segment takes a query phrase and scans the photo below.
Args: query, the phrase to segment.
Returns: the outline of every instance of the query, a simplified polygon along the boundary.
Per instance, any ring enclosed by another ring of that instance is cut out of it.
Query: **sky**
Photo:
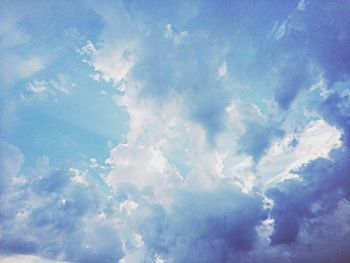
[[[73,1],[1,0],[0,8],[0,263],[51,263],[56,262],[97,263],[232,263],[287,262],[348,263],[350,258],[350,164],[350,3],[346,0],[331,1],[321,0],[258,1],[228,0],[209,1],[153,0]]]

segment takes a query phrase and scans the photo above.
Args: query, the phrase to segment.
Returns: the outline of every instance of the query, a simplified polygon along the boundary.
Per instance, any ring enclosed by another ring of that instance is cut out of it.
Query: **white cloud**
[[[22,60],[20,60],[18,66],[17,64],[18,76],[22,78],[26,78],[43,69],[44,67],[44,62],[42,58],[38,57],[29,57],[29,58]]]
[[[255,174],[253,171],[254,163],[252,158],[251,157],[241,156],[243,157],[238,157],[234,158],[237,160],[231,160],[232,163],[229,166],[229,167],[226,172],[226,176],[230,179],[228,181],[235,185],[236,185],[241,188],[242,192],[247,193],[251,192],[252,191],[254,184],[255,186],[256,178]]]
[[[178,181],[180,178],[173,166],[169,163],[158,149],[148,148],[141,146],[119,145],[112,150],[107,163],[111,165],[112,169],[109,173],[106,179],[108,184],[114,188],[121,184],[130,184],[139,188],[140,189],[150,186],[157,188],[167,187],[165,186],[173,181]]]
[[[95,158],[91,158],[90,161],[90,166],[93,168],[98,168],[99,166],[99,165],[96,159]]]
[[[75,87],[75,83],[70,83],[67,76],[63,74],[58,74],[57,79],[58,80],[51,80],[50,83],[53,88],[58,91],[62,93],[68,94],[70,90],[70,89]]]
[[[68,263],[67,261],[53,260],[37,256],[29,255],[15,255],[13,256],[0,256],[0,261],[3,263]]]
[[[86,45],[81,48],[78,52],[83,55],[88,55],[89,59],[85,59],[84,61],[93,66],[96,73],[93,75],[93,79],[98,81],[103,80],[107,82],[112,82],[117,84],[125,78],[129,71],[133,66],[135,62],[134,48],[132,43],[121,43],[112,47],[104,47],[97,50],[92,42],[88,41]]]
[[[31,82],[27,85],[27,90],[37,94],[43,93],[47,91],[47,87],[48,83],[45,81],[43,80],[39,81],[35,80]]]
[[[224,77],[226,75],[227,71],[227,66],[226,62],[227,61],[223,62],[218,71],[219,78],[220,77]]]
[[[91,43],[93,42],[89,40],[85,43],[87,44],[79,49],[77,49],[77,52],[81,54],[82,55],[91,55],[89,56],[96,54],[96,49],[93,43]]]
[[[120,212],[127,215],[127,216],[131,216],[134,210],[137,209],[138,205],[137,203],[131,200],[126,200],[122,202],[119,207]]]
[[[294,178],[297,176],[291,172],[311,161],[321,157],[328,158],[328,154],[333,149],[338,149],[341,145],[341,132],[336,128],[322,120],[312,121],[301,132],[294,134],[290,134],[280,141],[276,141],[270,148],[266,155],[261,160],[257,168],[264,184],[270,184],[285,180],[287,178]]]
[[[0,138],[0,175],[1,173],[0,180],[0,195],[8,190],[8,189],[12,184],[17,176],[18,176],[24,161],[24,156],[18,147],[15,146]]]
[[[306,6],[305,0],[300,0],[297,5],[297,10],[301,11],[301,12],[305,10]]]
[[[276,31],[274,36],[276,40],[279,40],[284,37],[287,31],[287,26],[288,21],[285,21],[281,23],[278,27]]]
[[[184,38],[188,36],[188,32],[186,31],[182,31],[178,33],[174,32],[173,28],[171,24],[167,24],[165,28],[165,30],[164,34],[165,38],[170,40],[173,41],[174,45],[177,45],[181,43],[184,39]]]
[[[0,81],[4,83],[6,87],[11,84],[11,83],[20,79],[24,79],[29,77],[40,71],[45,68],[46,61],[42,57],[36,56],[21,57],[17,55],[3,55],[0,64]]]
[[[76,85],[75,83],[71,83],[68,78],[65,74],[58,74],[57,79],[49,80],[34,80],[27,83],[26,90],[41,97],[42,98],[53,98],[54,100],[58,100],[58,96],[61,94],[69,94],[70,92]]]
[[[81,171],[78,169],[71,167],[70,169],[69,167],[69,171],[73,176],[72,178],[71,176],[71,181],[75,184],[88,186],[90,184],[87,182],[87,178],[88,172],[87,170]]]
[[[161,256],[156,256],[155,263],[165,263],[165,261],[163,260]]]

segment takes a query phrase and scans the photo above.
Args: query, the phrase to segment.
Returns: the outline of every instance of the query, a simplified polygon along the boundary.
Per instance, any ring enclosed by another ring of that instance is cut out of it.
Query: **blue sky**
[[[264,262],[349,262],[350,255],[346,245],[350,242],[349,220],[350,216],[350,147],[350,1],[195,1],[9,1],[0,2],[0,223],[0,262],[79,262],[160,263],[175,262],[236,262],[241,263]]]

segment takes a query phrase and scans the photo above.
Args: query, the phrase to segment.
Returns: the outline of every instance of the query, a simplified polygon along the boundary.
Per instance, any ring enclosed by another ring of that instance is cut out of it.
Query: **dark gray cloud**
[[[322,5],[319,1],[307,1],[306,7],[304,11],[293,10],[286,19],[280,26],[281,35],[276,44],[275,54],[272,57],[272,67],[277,69],[278,78],[275,94],[275,99],[282,110],[287,110],[300,92],[311,87],[313,76],[320,71],[331,89],[335,82],[346,80],[349,76],[349,70],[350,52],[348,47],[350,42],[350,36],[348,32],[350,25],[350,19],[348,15],[350,8],[350,2],[346,1],[334,2],[322,1]],[[285,59],[286,55],[289,59]]]
[[[349,200],[350,196],[350,182],[349,178],[350,164],[349,160],[350,152],[348,144],[349,132],[348,118],[349,106],[349,99],[348,95],[341,96],[337,93],[333,93],[320,104],[321,111],[325,119],[329,121],[343,130],[343,147],[332,151],[329,159],[321,158],[311,162],[294,172],[301,176],[302,181],[290,180],[268,191],[268,195],[274,200],[275,204],[272,210],[272,216],[275,221],[275,228],[271,238],[272,245],[283,244],[289,244],[297,242],[300,231],[300,227],[305,221],[307,222],[333,212],[336,208],[342,199]]]
[[[176,199],[169,211],[165,210],[160,207],[154,206],[151,213],[148,217],[144,210],[140,210],[139,216],[142,218],[138,224],[146,245],[147,249],[155,254],[161,255],[164,259],[173,262],[232,262],[236,254],[245,251],[253,249],[257,239],[256,226],[268,216],[262,207],[262,201],[260,197],[253,195],[244,194],[239,190],[227,186],[223,186],[218,188],[206,191],[191,190],[181,191],[176,195]]]

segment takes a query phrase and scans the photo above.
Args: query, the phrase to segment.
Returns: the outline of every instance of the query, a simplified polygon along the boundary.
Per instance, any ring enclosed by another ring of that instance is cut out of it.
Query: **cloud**
[[[305,0],[300,0],[297,5],[297,9],[302,12],[303,11],[304,11],[306,7],[306,3]]]
[[[292,103],[297,97],[299,93],[303,90],[310,88],[312,81],[311,72],[308,66],[308,61],[304,58],[302,54],[298,55],[284,58],[280,58],[281,64],[280,68],[278,72],[277,82],[277,86],[275,92],[275,99],[281,109],[285,110],[289,109]]]
[[[83,110],[92,105],[83,92],[77,96],[72,92],[71,75],[46,76],[65,66],[81,73],[80,84],[90,77],[97,81],[92,87],[101,88],[110,96],[99,96],[97,91],[95,100],[112,100],[129,114],[129,128],[122,143],[108,142],[108,146],[83,145],[88,149],[94,146],[97,151],[75,160],[71,155],[73,148],[54,159],[49,154],[35,159],[33,149],[25,157],[20,148],[34,143],[21,138],[8,135],[1,143],[0,216],[0,260],[78,262],[316,262],[346,262],[349,257],[346,245],[350,235],[348,226],[350,189],[348,176],[349,166],[349,93],[337,91],[337,83],[349,78],[345,60],[347,56],[347,5],[341,11],[335,4],[304,1],[271,5],[237,2],[194,2],[190,4],[175,0],[165,4],[158,1],[140,2],[122,1],[97,3],[86,2],[90,11],[75,17],[87,27],[78,28],[77,32],[86,32],[87,43],[77,50],[92,72],[85,75],[87,66],[71,64],[74,56],[56,62],[52,69],[46,70],[46,60],[27,50],[6,53],[1,80],[17,87],[11,91],[11,99],[25,99],[25,95],[57,98],[57,94],[71,94],[71,100],[60,104],[66,111],[54,110],[51,117],[74,116],[68,103],[80,101]],[[115,113],[100,107],[92,107],[94,114],[89,115],[86,127],[99,127],[98,120]],[[54,38],[50,30],[41,33],[42,25],[28,18],[26,25],[38,34],[37,42]],[[61,132],[32,117],[33,126],[48,129],[48,134],[39,139],[46,140]],[[49,23],[54,32],[72,32],[62,18],[62,23]],[[46,22],[53,17],[45,3],[39,11],[44,14],[40,19]],[[76,9],[54,9],[66,19]],[[306,117],[299,108],[300,104],[315,114]],[[83,129],[72,128],[77,137],[66,138],[71,141],[83,134]],[[320,79],[324,81],[321,96],[315,87]],[[93,17],[92,23],[86,26],[81,17]],[[38,105],[35,111],[46,112],[48,108]],[[9,29],[18,28],[19,24],[14,20]],[[335,48],[328,46],[333,40]],[[15,67],[8,69],[10,61]],[[56,141],[52,148],[60,147]],[[24,105],[23,111],[31,109]]]
[[[301,223],[305,220],[312,218],[317,218],[334,210],[338,202],[343,198],[349,198],[349,194],[347,189],[348,185],[345,178],[350,166],[346,162],[346,153],[333,153],[333,160],[319,159],[312,162],[298,171],[297,172],[303,180],[302,182],[294,181],[285,182],[280,188],[276,188],[269,190],[269,196],[273,199],[275,204],[272,211],[272,215],[275,221],[275,229],[271,239],[273,244],[290,243],[296,241],[299,233]],[[311,206],[317,204],[323,208],[318,211],[313,211]]]
[[[160,150],[156,149],[139,146],[134,147],[126,145],[120,145],[112,149],[111,154],[106,164],[112,165],[113,168],[106,178],[109,185],[116,187],[120,184],[126,183],[138,188],[142,189],[148,186],[151,186],[155,188],[161,187],[161,188],[165,187],[165,184],[174,181],[180,181],[180,176],[163,155],[163,154]]]
[[[39,94],[42,93],[46,92],[47,88],[47,86],[46,88],[47,84],[46,81],[32,81],[34,82],[30,82],[27,87],[27,90],[31,91],[31,92]]]
[[[263,180],[267,184],[272,184],[296,176],[294,172],[304,165],[318,158],[329,158],[329,153],[333,150],[341,147],[341,140],[342,133],[337,129],[321,119],[322,120],[313,121],[306,125],[302,131],[295,133],[287,134],[282,140],[278,140],[273,143],[261,160],[257,169]]]
[[[349,117],[350,99],[349,95],[345,93],[346,94],[340,94],[337,91],[332,93],[319,105],[319,109],[321,113],[327,121],[334,125],[340,128],[343,132],[342,138],[344,143],[349,147],[350,143],[350,125],[348,117]]]
[[[346,79],[349,75],[349,66],[347,62],[350,55],[349,51],[346,47],[349,42],[349,37],[347,30],[350,20],[347,14],[350,9],[350,4],[346,1],[341,1],[340,5],[336,5],[333,3],[329,3],[325,5],[319,5],[315,2],[310,3],[310,8],[304,11],[309,11],[310,12],[305,18],[305,22],[307,26],[306,41],[309,43],[311,56],[313,56],[315,60],[324,72],[329,84]],[[312,10],[317,11],[317,14],[312,12]],[[332,13],[333,12],[337,14],[335,17]],[[320,25],[316,26],[317,22]],[[307,34],[309,32],[312,34]]]
[[[186,31],[182,31],[178,33],[176,32],[174,32],[174,30],[171,24],[167,24],[165,28],[165,32],[164,35],[166,39],[168,39],[172,40],[175,45],[176,45],[180,44],[183,40],[188,34],[188,32]]]
[[[283,38],[286,33],[287,29],[286,30],[287,25],[287,21],[285,21],[279,25],[276,32],[275,33],[275,39],[278,40],[282,38]]]
[[[51,260],[46,258],[30,255],[17,255],[15,256],[6,256],[0,257],[1,262],[6,263],[66,263],[63,261],[59,261]]]
[[[219,78],[220,77],[224,77],[226,75],[227,71],[227,65],[225,60],[220,67],[218,71]]]
[[[45,99],[50,98],[56,101],[57,101],[60,95],[63,94],[68,95],[76,85],[75,83],[71,83],[68,78],[65,74],[58,74],[56,79],[48,80],[33,80],[28,82],[26,86],[26,90],[28,91],[30,95],[34,95],[40,97],[38,98]]]
[[[4,12],[1,12],[2,20],[2,22],[0,26],[0,48],[8,48],[13,47],[19,45],[28,43],[30,37],[17,23],[11,16],[4,14]]]
[[[264,217],[260,197],[242,194],[239,190],[230,187],[221,186],[210,191],[205,191],[187,190],[179,192],[169,211],[166,211],[156,206],[152,208],[152,212],[149,216],[140,209],[136,210],[137,216],[144,218],[138,223],[140,231],[148,251],[156,255],[160,255],[165,261],[178,262],[188,261],[195,262],[228,262],[234,259],[236,253],[252,249],[257,238],[255,227]]]
[[[347,218],[349,215],[349,203],[345,201],[340,201],[337,206],[334,212],[328,214],[321,217],[306,221],[301,223],[300,234],[298,238],[298,242],[288,245],[270,246],[269,243],[261,244],[254,250],[244,254],[238,261],[248,263],[256,262],[260,263],[265,262],[299,262],[303,263],[310,262],[325,262],[334,261],[344,263],[348,261],[349,253],[346,248],[339,245],[347,243],[349,240],[349,230],[347,226]]]
[[[266,125],[253,122],[247,122],[245,127],[246,131],[242,137],[241,137],[239,142],[240,146],[240,152],[246,153],[252,156],[255,161],[259,161],[271,144],[274,139],[283,137],[285,132],[281,129],[272,125]]]
[[[347,180],[347,175],[350,168],[348,160],[349,152],[349,148],[347,144],[348,130],[344,128],[342,137],[336,136],[343,141],[342,147],[335,149],[329,153],[329,158],[319,158],[306,164],[300,168],[294,171],[300,176],[301,181],[297,181],[289,180],[279,186],[271,188],[268,192],[269,197],[273,199],[275,204],[272,210],[272,215],[275,221],[275,230],[271,237],[272,244],[276,244],[296,242],[300,231],[301,224],[306,221],[307,222],[314,218],[319,218],[326,214],[332,213],[336,208],[338,203],[343,199],[349,201],[350,194],[349,190],[349,180]],[[343,110],[347,111],[349,105],[345,102],[349,101],[347,96],[340,97],[338,94],[328,96],[320,105],[324,117],[339,127],[343,126]],[[331,101],[337,101],[337,103],[328,103]],[[332,114],[328,115],[331,109]],[[342,111],[338,111],[341,107]]]
[[[31,76],[45,68],[46,61],[42,57],[38,56],[32,56],[24,57],[12,54],[5,54],[2,59],[0,63],[0,81],[6,88],[14,82],[23,79],[25,79]],[[15,65],[11,67],[7,65]]]
[[[7,1],[5,1],[0,4],[0,10],[1,8],[0,14],[2,18],[2,22],[0,25],[0,49],[11,48],[20,45],[26,44],[29,42],[30,38],[29,34],[26,31],[19,23],[21,19],[22,14],[16,14],[8,4],[7,6]]]
[[[17,179],[18,183],[12,187],[5,197],[1,199],[1,223],[0,248],[1,253],[6,255],[27,254],[37,255],[39,257],[75,262],[116,262],[123,254],[121,242],[119,238],[116,224],[112,221],[98,217],[99,211],[103,210],[103,196],[98,197],[102,192],[98,188],[89,186],[85,184],[75,184],[71,172],[54,168],[50,164],[47,155],[37,159],[36,167],[24,176]],[[4,174],[8,176],[14,175]]]
[[[80,49],[79,52],[84,55],[85,54],[89,55],[91,60],[85,60],[89,64],[93,66],[96,72],[93,78],[96,80],[102,80],[108,82],[113,82],[117,84],[123,80],[126,76],[131,68],[133,67],[135,58],[133,52],[132,47],[129,43],[121,44],[117,46],[111,48],[107,48],[103,50],[97,50],[91,41],[88,41],[87,44]]]
[[[0,151],[1,155],[0,162],[0,171],[1,175],[0,182],[0,197],[8,191],[12,184],[13,178],[18,176],[22,165],[24,161],[24,156],[18,147],[10,144],[4,140],[5,139],[0,138]]]
[[[289,109],[291,104],[297,97],[300,91],[310,88],[310,85],[316,70],[321,71],[324,75],[326,82],[331,89],[337,81],[343,81],[349,77],[349,67],[347,63],[350,54],[347,46],[349,42],[349,36],[346,31],[350,21],[347,15],[350,7],[346,0],[339,5],[332,3],[319,4],[316,0],[307,2],[308,9],[304,1],[300,1],[296,10],[292,11],[284,22],[280,25],[275,34],[276,39],[279,40],[276,46],[275,56],[278,58],[274,64],[281,72],[278,73],[280,79],[277,85],[275,95],[275,100],[283,110]],[[285,56],[290,56],[285,65],[279,65]]]
[[[94,67],[96,74],[94,78],[112,82],[122,91],[127,87],[137,87],[139,98],[150,100],[155,104],[169,102],[173,96],[180,95],[184,100],[184,108],[189,118],[196,121],[206,129],[208,138],[213,141],[216,134],[223,129],[221,124],[225,117],[225,109],[228,104],[230,95],[217,77],[216,71],[220,67],[225,56],[226,50],[221,48],[220,44],[212,41],[202,34],[187,34],[185,29],[178,32],[173,28],[177,27],[169,23],[165,24],[165,32],[155,27],[148,27],[149,32],[142,29],[141,24],[145,23],[141,16],[141,21],[132,17],[132,13],[127,12],[125,6],[118,6],[118,12],[128,25],[130,31],[126,33],[124,28],[118,28],[111,34],[115,35],[118,32],[123,32],[122,37],[118,35],[118,41],[107,35],[103,34],[102,38],[104,42],[98,48],[90,42],[81,49],[81,53],[89,53],[92,57],[89,63]],[[119,18],[110,16],[101,8],[97,8],[106,21],[105,32],[110,32],[114,25],[119,22]],[[173,41],[173,45],[169,45],[169,40]]]

